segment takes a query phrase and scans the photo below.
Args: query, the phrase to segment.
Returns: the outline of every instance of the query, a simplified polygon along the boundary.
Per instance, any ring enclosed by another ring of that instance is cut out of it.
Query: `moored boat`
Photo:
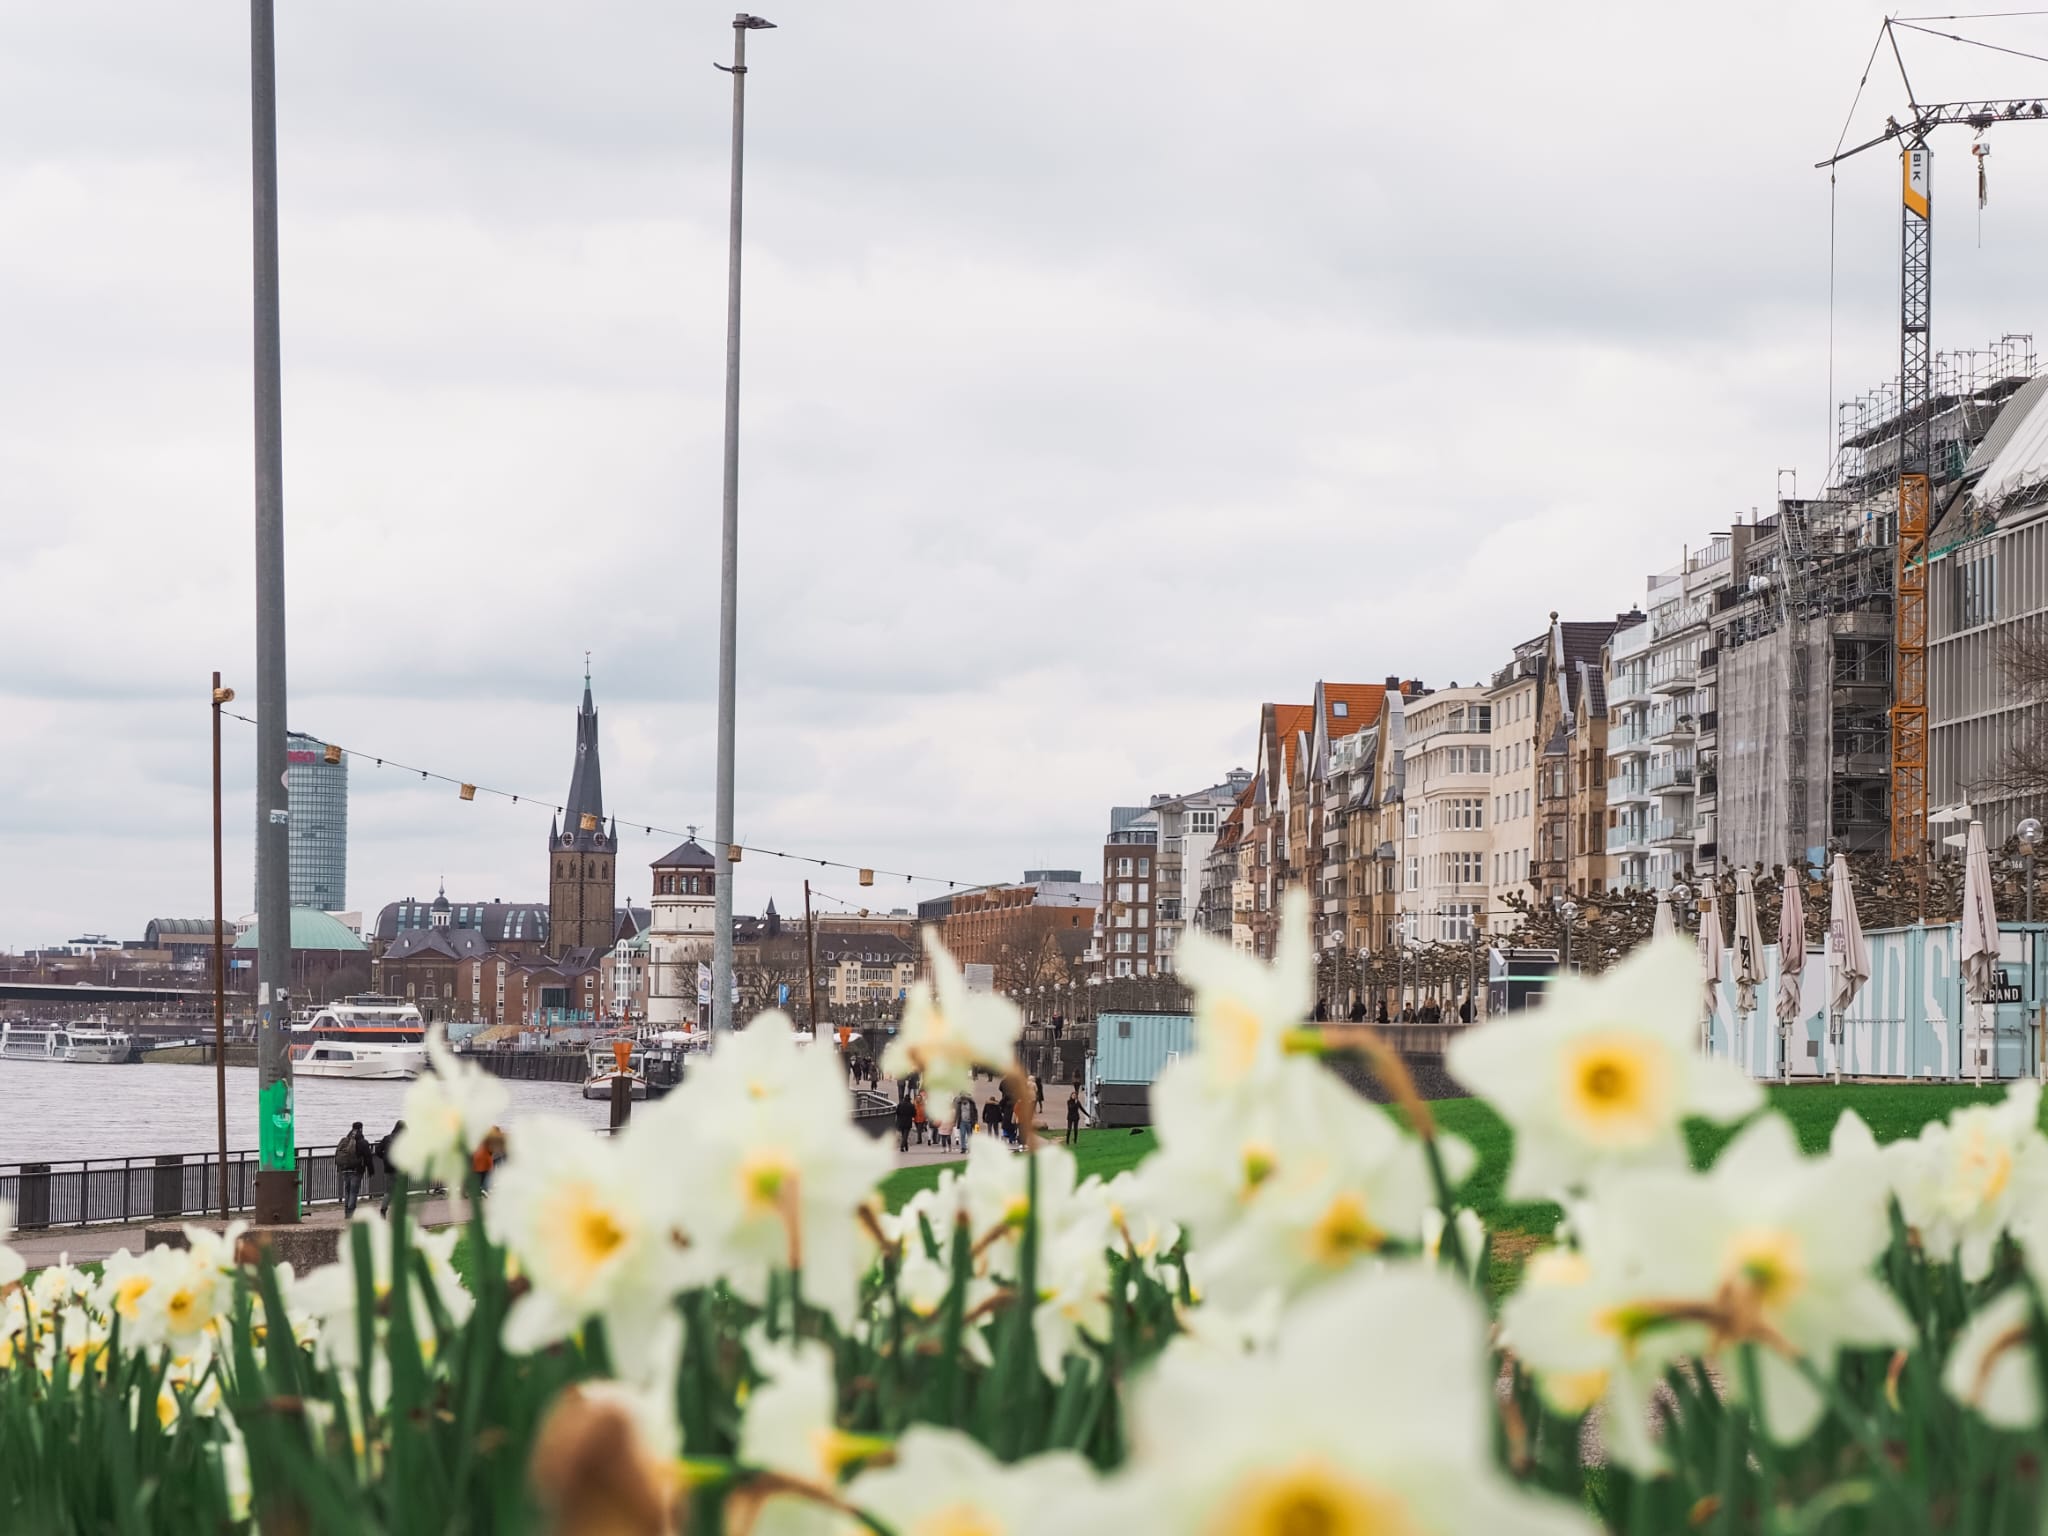
[[[389,1080],[414,1078],[426,1068],[425,1023],[417,1007],[401,998],[362,994],[321,1007],[307,1020],[293,1024],[291,1035],[294,1073],[307,1076]]]

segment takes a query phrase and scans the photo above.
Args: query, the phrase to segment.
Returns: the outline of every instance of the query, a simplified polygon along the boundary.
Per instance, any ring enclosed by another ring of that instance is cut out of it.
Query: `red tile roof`
[[[1323,683],[1322,689],[1326,718],[1326,734],[1333,742],[1372,724],[1378,719],[1383,707],[1386,690],[1384,684],[1341,684]],[[1341,715],[1332,706],[1343,703],[1345,707]]]

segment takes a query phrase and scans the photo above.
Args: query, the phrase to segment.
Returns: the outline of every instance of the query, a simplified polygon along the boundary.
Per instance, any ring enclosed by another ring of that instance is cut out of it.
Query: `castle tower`
[[[650,933],[648,1021],[651,1026],[671,1029],[697,1026],[700,1021],[698,966],[710,960],[715,919],[714,858],[691,837],[651,866],[654,872]]]
[[[576,755],[564,816],[549,834],[549,948],[556,956],[581,947],[599,953],[610,950],[615,936],[616,834],[606,830],[603,812],[597,717],[587,665],[585,686],[576,724]]]

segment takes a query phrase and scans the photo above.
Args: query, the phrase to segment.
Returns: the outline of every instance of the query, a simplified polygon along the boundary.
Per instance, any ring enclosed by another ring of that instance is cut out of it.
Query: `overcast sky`
[[[1097,861],[1108,805],[1208,784],[1251,757],[1260,700],[1306,700],[1316,679],[1472,681],[1559,611],[1595,619],[1638,600],[1644,577],[1774,496],[1781,466],[1816,490],[1829,452],[1829,183],[1811,164],[1835,144],[1881,10],[1873,5],[1363,5],[781,0],[749,75],[739,826],[747,841],[975,881]],[[279,34],[286,501],[293,727],[555,802],[567,792],[584,650],[593,652],[608,805],[627,823],[621,893],[644,898],[663,839],[636,826],[711,822],[724,299],[731,9],[694,3],[356,0],[283,6]],[[0,1],[0,948],[207,910],[208,672],[254,697],[246,11],[143,0]],[[368,910],[403,895],[544,899],[546,813],[355,768],[348,904]],[[1999,129],[1980,246],[1967,133],[1938,144],[1937,346],[2047,328],[2048,130]],[[1896,371],[1897,160],[1878,152],[1845,166],[1837,192],[1833,368],[1839,396]],[[1921,37],[1907,55],[1923,100],[2048,90],[2048,68]],[[228,732],[228,909],[251,906],[251,729]],[[796,903],[803,868],[748,860],[738,904]],[[824,889],[881,905],[931,893],[831,875]],[[1857,123],[1873,133],[1903,93],[1880,67]],[[2018,21],[1985,36],[2048,53],[2047,23]]]

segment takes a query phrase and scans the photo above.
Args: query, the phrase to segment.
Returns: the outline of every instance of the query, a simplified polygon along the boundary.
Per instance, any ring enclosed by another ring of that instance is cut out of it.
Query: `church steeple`
[[[597,715],[586,652],[585,684],[576,719],[576,746],[570,786],[560,822],[550,831],[550,946],[558,955],[573,949],[608,950],[615,940],[616,829],[607,830],[603,806]]]

